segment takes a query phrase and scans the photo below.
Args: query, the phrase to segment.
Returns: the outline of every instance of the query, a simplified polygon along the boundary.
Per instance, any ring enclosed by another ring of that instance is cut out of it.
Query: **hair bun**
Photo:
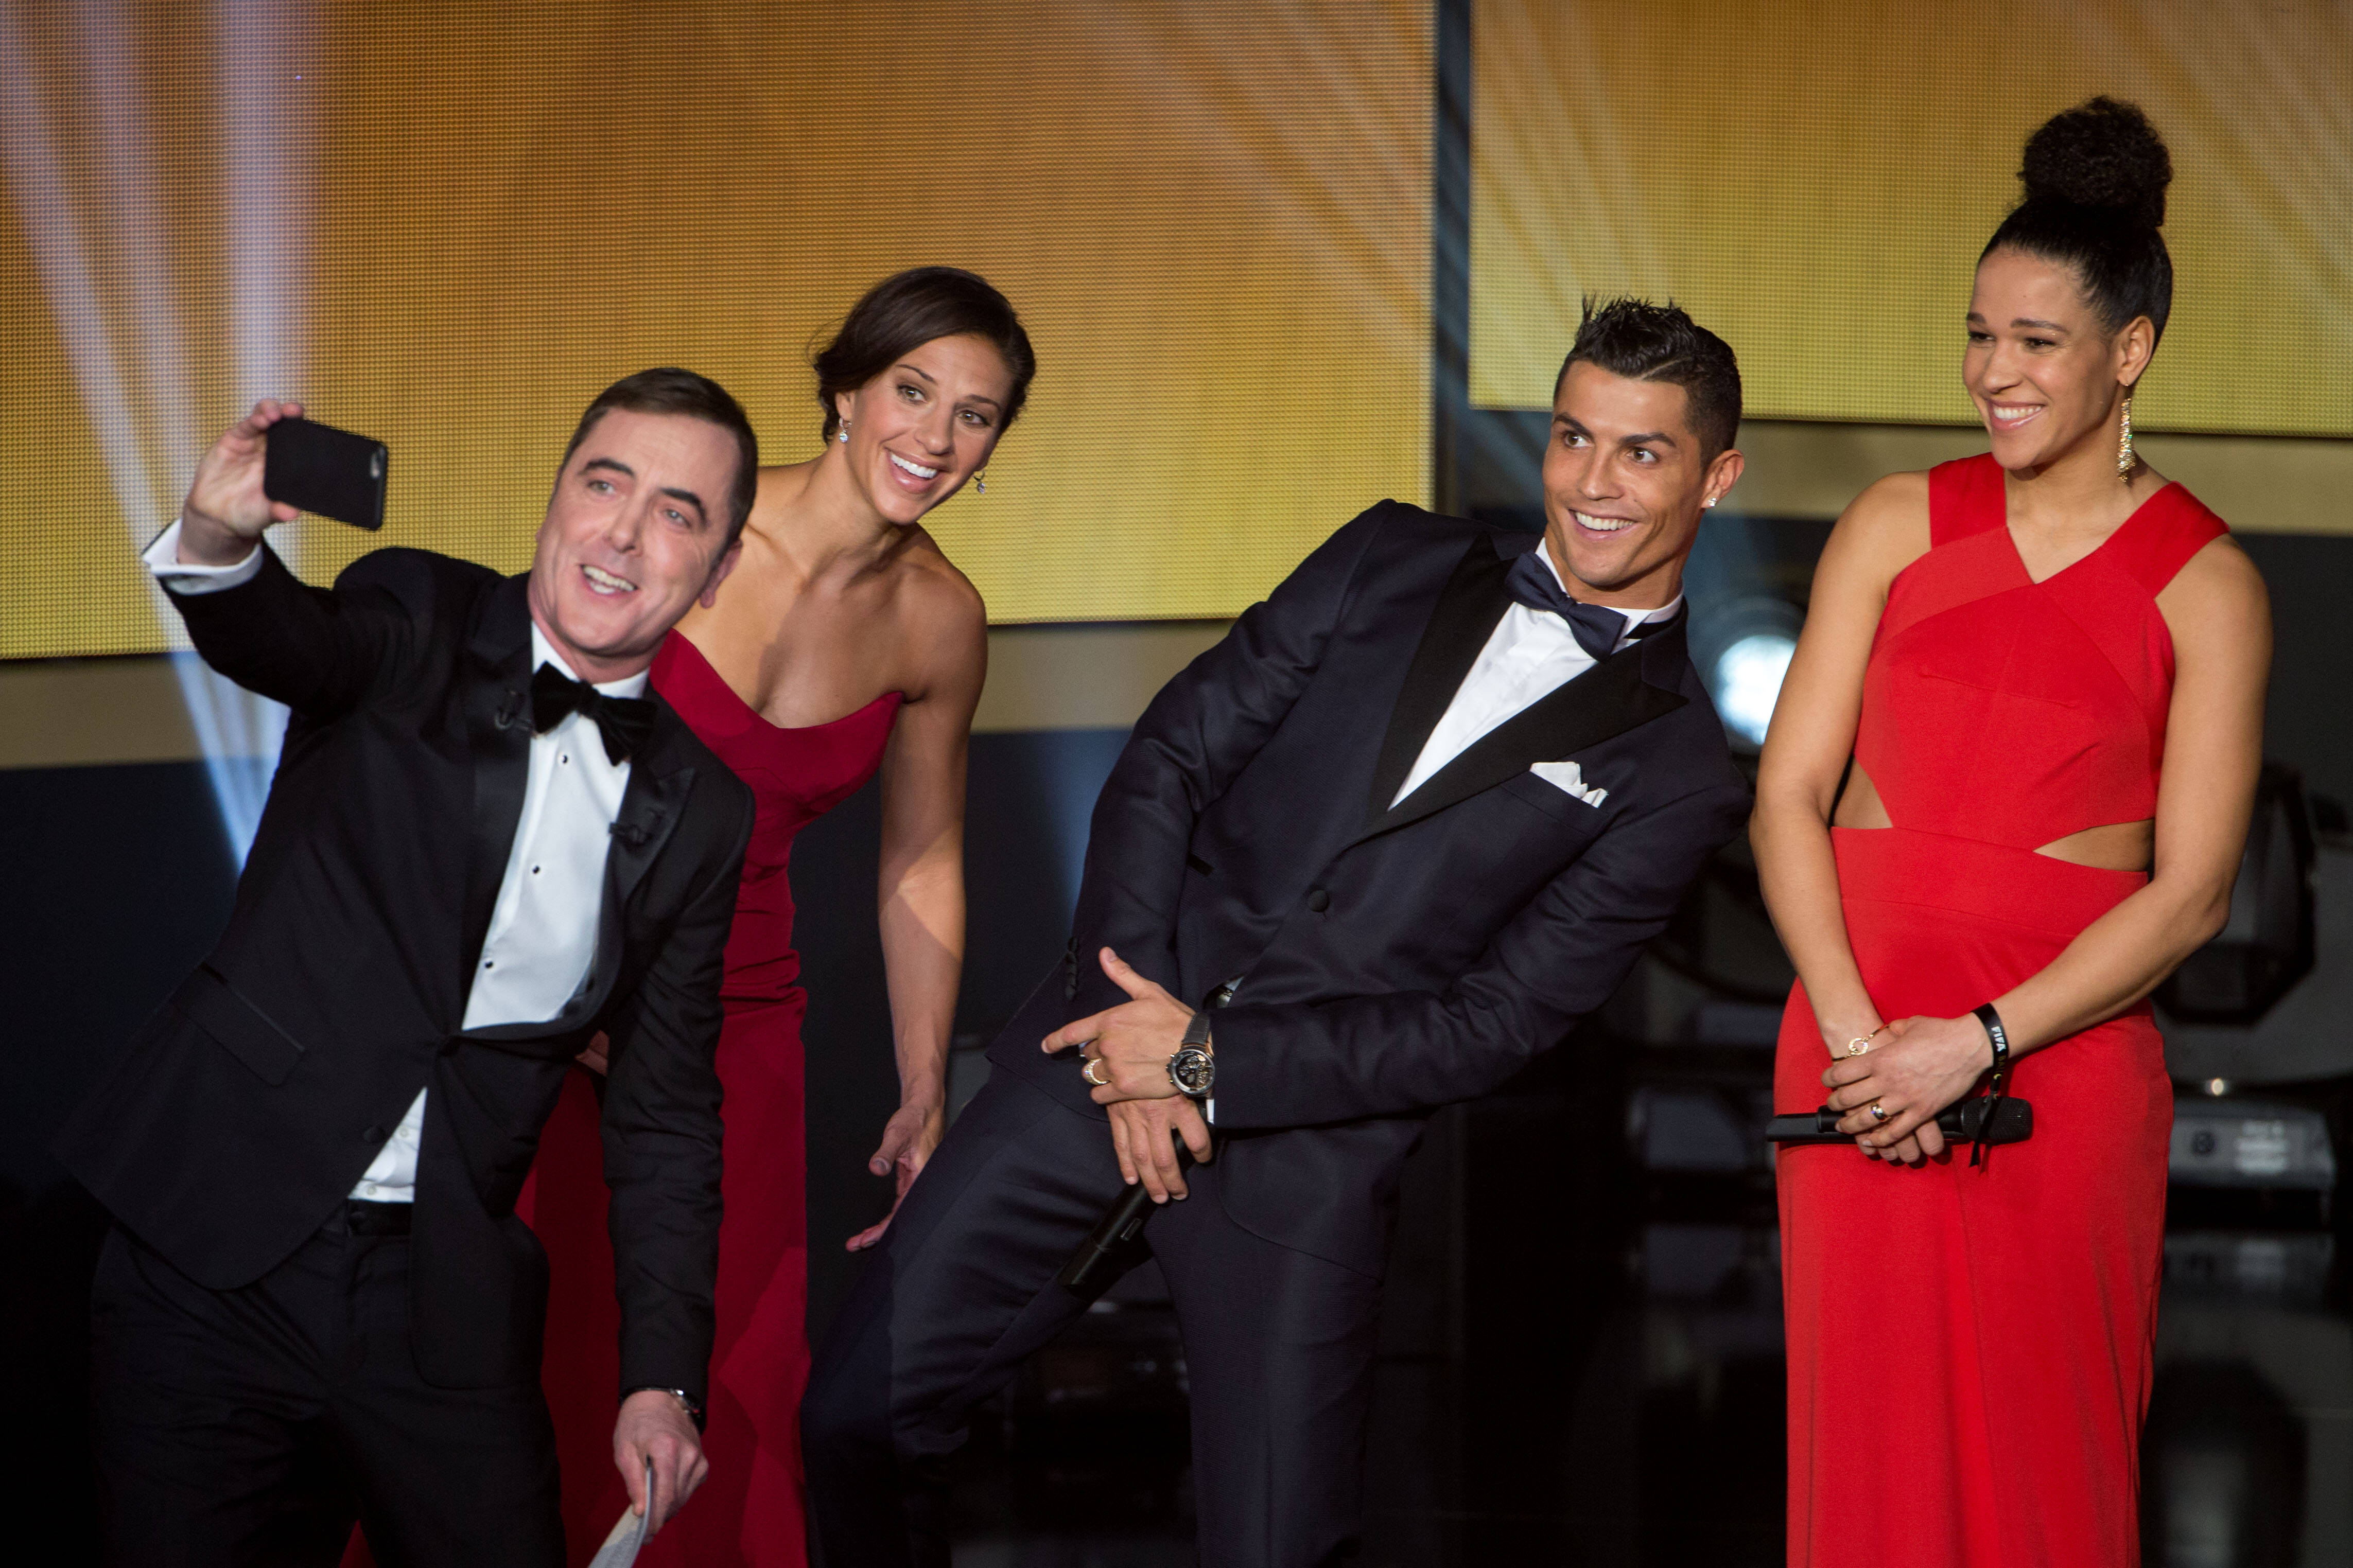
[[[2152,229],[2163,225],[2167,189],[2174,173],[2166,145],[2137,105],[2102,96],[2055,115],[2034,132],[2026,144],[2020,174],[2027,202],[2050,201],[2111,211]]]

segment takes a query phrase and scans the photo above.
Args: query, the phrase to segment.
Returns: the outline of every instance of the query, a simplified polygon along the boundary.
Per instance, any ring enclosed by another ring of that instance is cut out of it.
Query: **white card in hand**
[[[653,1494],[653,1466],[649,1458],[645,1474],[645,1491],[649,1514],[638,1514],[632,1509],[626,1509],[591,1563],[589,1568],[630,1568],[644,1541]]]

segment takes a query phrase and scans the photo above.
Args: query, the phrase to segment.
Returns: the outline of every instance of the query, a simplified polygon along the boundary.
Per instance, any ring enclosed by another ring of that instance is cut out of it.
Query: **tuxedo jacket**
[[[622,1317],[621,1384],[704,1392],[712,1340],[720,1188],[719,981],[754,805],[749,792],[659,698],[653,735],[634,755],[609,847],[594,961],[580,988],[553,1021],[463,1030],[470,985],[520,820],[532,734],[526,580],[417,550],[382,550],[352,565],[331,592],[305,587],[265,548],[261,572],[242,586],[174,599],[200,653],[224,675],[292,709],[280,762],[224,937],[141,1030],[59,1136],[58,1157],[132,1234],[205,1287],[233,1289],[264,1276],[334,1214],[419,1091],[428,1088],[412,1219],[412,1342],[420,1376],[444,1387],[490,1386],[536,1378],[546,1286],[545,1257],[513,1206],[572,1059],[601,1028],[612,1040],[602,1127]]]
[[[992,1064],[1023,1074],[1073,1107],[1097,1115],[1073,1055],[1044,1058],[1039,1041],[1056,1026],[1127,999],[1099,970],[1104,944],[1193,1006],[1230,979],[1240,984],[1212,1022],[1220,1194],[1233,1220],[1267,1239],[1377,1276],[1397,1173],[1431,1108],[1493,1090],[1608,997],[1672,912],[1709,857],[1742,827],[1751,802],[1677,625],[1612,655],[1478,740],[1393,807],[1391,801],[1510,602],[1505,575],[1538,536],[1504,532],[1384,501],[1345,526],[1154,699],[1113,769],[1095,809],[1069,955],[991,1047]],[[1587,793],[1575,795],[1531,770],[1535,763],[1577,762]]]

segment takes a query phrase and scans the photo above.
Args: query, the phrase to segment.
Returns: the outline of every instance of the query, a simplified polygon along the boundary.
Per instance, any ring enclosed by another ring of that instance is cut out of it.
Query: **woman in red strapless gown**
[[[763,472],[740,563],[715,601],[690,614],[656,658],[652,685],[755,794],[758,812],[726,956],[718,1071],[724,1089],[725,1166],[703,1485],[638,1558],[649,1566],[797,1568],[807,1558],[797,1411],[807,1373],[802,1021],[786,859],[795,833],[881,772],[883,789],[880,918],[903,1100],[871,1163],[903,1194],[944,1131],[944,1067],[963,939],[962,823],[966,742],[986,663],[986,618],[979,597],[918,522],[981,470],[1021,404],[1035,361],[1011,306],[982,279],[950,268],[922,268],[884,280],[864,296],[816,363],[827,445],[818,458]],[[523,1212],[550,1254],[551,1300],[543,1378],[557,1432],[570,1561],[585,1564],[628,1501],[610,1448],[618,1384],[616,1306],[594,1083],[577,1072],[545,1131]],[[871,1246],[888,1218],[848,1241]]]
[[[2253,803],[2270,635],[2262,583],[2213,513],[2132,456],[2126,404],[2168,312],[2155,217],[2065,181],[2086,143],[2106,148],[2105,170],[2151,168],[2161,214],[2163,147],[2136,110],[2098,100],[2039,132],[2027,155],[2028,199],[1987,247],[1972,298],[1964,378],[1988,423],[1990,454],[1879,481],[1842,516],[1817,572],[1812,609],[1766,746],[1753,833],[1768,901],[1799,973],[1778,1044],[1776,1111],[1836,1108],[1862,1147],[1788,1147],[1778,1157],[1788,1349],[1788,1561],[1877,1568],[2137,1565],[2137,1442],[2151,1377],[2172,1096],[2147,994],[2221,923]],[[1930,1118],[1988,1084],[1999,1028],[2010,1054],[2006,1089],[2033,1106],[2031,1140],[1956,1158]]]

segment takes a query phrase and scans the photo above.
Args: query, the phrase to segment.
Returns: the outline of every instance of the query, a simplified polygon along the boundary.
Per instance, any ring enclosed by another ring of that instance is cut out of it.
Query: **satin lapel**
[[[1382,816],[1511,601],[1505,586],[1510,561],[1498,554],[1493,541],[1483,533],[1472,541],[1442,591],[1422,635],[1391,716],[1377,765],[1368,804],[1368,826]]]
[[[578,1011],[590,1016],[602,1007],[619,969],[628,903],[675,829],[691,789],[697,770],[670,755],[674,748],[664,743],[671,729],[683,723],[664,705],[655,740],[633,764],[619,811],[610,830],[612,841],[607,858],[596,951],[585,996],[578,999]]]
[[[495,1042],[526,1041],[575,1030],[606,1006],[621,968],[628,902],[675,829],[693,784],[696,768],[670,754],[676,749],[666,742],[682,723],[665,705],[653,739],[632,764],[620,808],[611,826],[595,954],[581,986],[553,1019],[470,1030],[467,1037]]]
[[[471,664],[463,704],[473,773],[473,805],[462,928],[466,975],[470,975],[484,942],[518,825],[527,785],[531,728],[528,712],[529,615],[523,577],[509,579],[486,595],[464,656]]]
[[[1682,626],[1618,652],[1479,739],[1413,793],[1359,833],[1357,842],[1412,823],[1508,780],[1537,761],[1561,760],[1676,710],[1687,700],[1671,685],[1685,647]]]

